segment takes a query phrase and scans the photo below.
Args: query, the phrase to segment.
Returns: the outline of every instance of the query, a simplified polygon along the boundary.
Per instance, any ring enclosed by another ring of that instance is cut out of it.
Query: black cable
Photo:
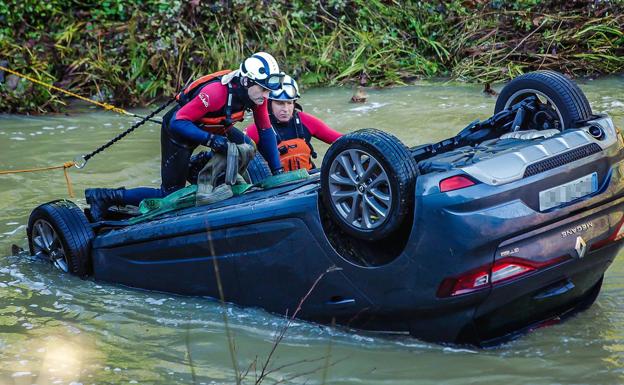
[[[85,163],[94,156],[112,145],[124,137],[149,120],[155,115],[164,109],[177,99],[174,97],[145,117],[140,121],[131,126],[131,127],[118,135],[105,144],[99,147],[92,152],[86,155],[82,156]]]

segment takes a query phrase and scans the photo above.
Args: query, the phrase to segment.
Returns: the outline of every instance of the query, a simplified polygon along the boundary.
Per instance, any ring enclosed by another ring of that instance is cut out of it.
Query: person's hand
[[[204,168],[207,163],[212,157],[213,153],[207,151],[203,151],[193,155],[190,159],[189,164],[189,168],[188,172],[187,181],[192,184],[197,184],[197,179],[200,171]]]
[[[207,146],[211,148],[214,152],[222,154],[227,154],[228,148],[228,141],[224,136],[213,134],[207,144]]]

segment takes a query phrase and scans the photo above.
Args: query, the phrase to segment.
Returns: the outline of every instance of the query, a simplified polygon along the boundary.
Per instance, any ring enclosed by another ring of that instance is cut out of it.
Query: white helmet
[[[280,72],[277,62],[273,56],[265,52],[258,52],[243,61],[240,66],[240,75],[249,79],[266,89],[271,90],[276,90],[280,88],[284,74]]]
[[[280,89],[272,91],[269,95],[269,99],[274,100],[296,100],[300,98],[299,90],[297,83],[293,78],[288,75],[284,75],[282,82],[282,85]]]

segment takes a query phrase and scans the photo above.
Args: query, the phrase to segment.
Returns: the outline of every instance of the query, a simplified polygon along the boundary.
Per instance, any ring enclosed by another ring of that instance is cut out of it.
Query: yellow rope
[[[0,66],[0,70],[10,73],[28,80],[32,82],[43,86],[66,94],[101,107],[107,110],[110,110],[121,114],[135,116],[124,109],[113,106],[110,104],[98,102],[87,98],[77,94],[46,83],[2,66]],[[71,180],[68,169],[74,166],[75,162],[71,161],[67,162],[60,166],[55,166],[35,168],[28,169],[0,171],[0,175],[34,172],[59,169],[63,168],[64,175],[68,190],[69,196],[73,198],[74,194]]]
[[[0,70],[8,72],[20,77],[24,78],[30,81],[48,88],[61,92],[82,100],[99,106],[107,110],[111,110],[120,114],[129,115],[133,116],[134,115],[125,110],[106,103],[103,103],[92,100],[69,91],[60,88],[50,84],[48,84],[23,74],[17,72],[2,66],[0,66]]]
[[[0,175],[5,175],[21,173],[25,173],[43,171],[59,169],[63,169],[68,191],[69,196],[73,198],[74,194],[71,179],[69,174],[68,169],[74,166],[76,162],[70,161],[63,164],[64,165],[26,169],[14,170],[10,170],[0,171]]]

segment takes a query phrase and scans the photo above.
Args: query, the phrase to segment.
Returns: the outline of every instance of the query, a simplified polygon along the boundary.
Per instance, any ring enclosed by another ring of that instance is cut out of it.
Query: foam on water
[[[350,108],[349,111],[358,112],[367,112],[371,111],[376,110],[382,107],[390,104],[391,103],[372,102],[358,107]],[[332,111],[327,111],[330,112]]]

